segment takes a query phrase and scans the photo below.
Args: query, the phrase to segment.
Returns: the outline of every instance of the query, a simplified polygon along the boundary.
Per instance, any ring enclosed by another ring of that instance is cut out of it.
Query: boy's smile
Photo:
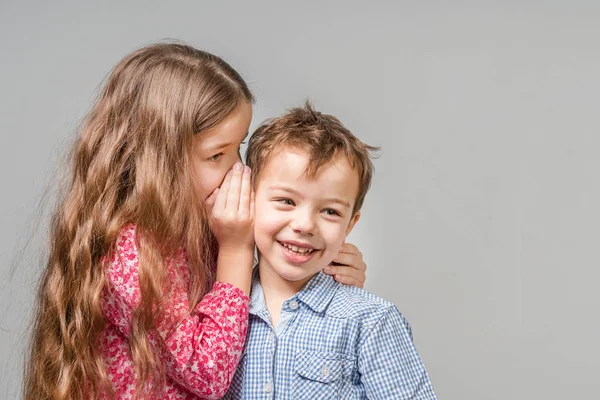
[[[310,244],[306,244],[294,241],[277,241],[282,247],[284,256],[287,261],[292,264],[301,264],[309,261],[317,250],[312,246]]]
[[[332,162],[323,166],[313,178],[303,175],[309,158],[303,150],[295,148],[285,148],[270,157],[268,164],[256,179],[256,202],[255,239],[259,254],[261,281],[264,286],[266,278],[272,284],[282,283],[288,288],[297,291],[314,275],[330,263],[336,255],[359,217],[359,213],[352,214],[354,204],[358,191],[359,180],[357,172],[353,169],[345,157],[338,155],[333,158]]]

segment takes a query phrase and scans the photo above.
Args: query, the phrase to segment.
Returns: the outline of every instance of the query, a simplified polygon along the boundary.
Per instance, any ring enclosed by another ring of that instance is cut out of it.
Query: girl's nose
[[[226,173],[233,168],[236,163],[241,162],[243,165],[243,163],[240,157],[239,152],[236,157],[232,160],[231,161],[228,165],[228,167],[226,171],[224,172]]]

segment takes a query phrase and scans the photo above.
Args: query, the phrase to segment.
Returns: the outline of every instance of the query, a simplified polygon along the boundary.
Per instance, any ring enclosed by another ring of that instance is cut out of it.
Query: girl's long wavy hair
[[[216,242],[210,231],[204,210],[194,191],[194,179],[188,167],[193,136],[219,124],[244,101],[253,102],[253,97],[245,82],[233,68],[220,58],[181,43],[159,43],[137,50],[122,60],[108,76],[96,102],[83,122],[71,155],[71,166],[66,189],[51,222],[48,260],[40,282],[30,352],[25,366],[24,399],[69,399],[98,398],[102,392],[113,395],[98,342],[106,323],[101,308],[101,298],[107,282],[102,258],[110,253],[121,227],[129,223],[136,223],[139,254],[139,278],[142,298],[131,322],[130,348],[138,382],[137,392],[140,397],[164,385],[164,371],[152,348],[148,333],[155,327],[155,319],[168,295],[166,259],[181,247],[186,249],[192,281],[189,293],[190,311],[210,289],[214,281]]]

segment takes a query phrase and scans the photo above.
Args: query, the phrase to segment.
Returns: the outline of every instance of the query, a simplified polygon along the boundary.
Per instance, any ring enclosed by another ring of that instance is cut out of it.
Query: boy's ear
[[[345,232],[345,236],[348,236],[360,218],[361,214],[360,211],[357,211],[352,217]]]

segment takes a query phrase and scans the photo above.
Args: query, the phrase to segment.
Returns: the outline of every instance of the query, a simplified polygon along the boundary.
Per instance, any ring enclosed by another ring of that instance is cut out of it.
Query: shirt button
[[[271,385],[268,381],[264,386],[264,390],[266,393],[270,393],[272,389]]]
[[[294,300],[293,300],[289,302],[289,306],[291,310],[294,310],[298,309],[298,302]]]
[[[328,377],[330,373],[329,367],[327,366],[323,366],[320,371],[321,375],[324,377]]]

